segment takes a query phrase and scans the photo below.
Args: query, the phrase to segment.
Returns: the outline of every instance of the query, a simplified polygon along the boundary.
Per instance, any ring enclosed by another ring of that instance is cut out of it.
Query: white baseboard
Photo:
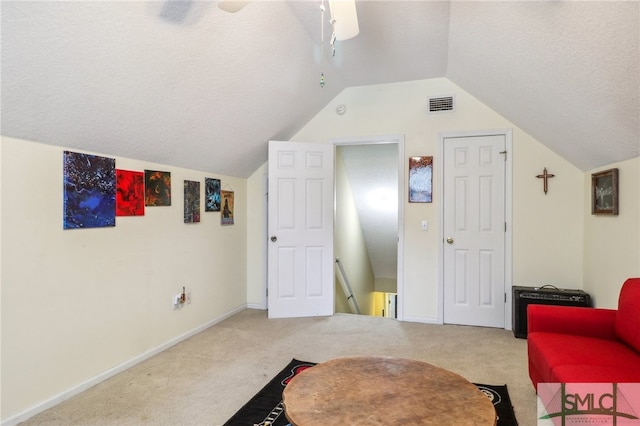
[[[247,308],[250,309],[263,310],[267,310],[267,308],[264,304],[260,304],[252,303],[251,304],[247,304]]]
[[[404,316],[403,321],[408,322],[431,324],[442,325],[443,323],[436,318],[414,317],[408,316]]]
[[[226,319],[247,308],[247,305],[242,305],[221,316],[205,323],[186,333],[176,337],[125,362],[59,394],[24,411],[2,421],[1,426],[14,426],[45,410],[50,408],[102,382],[167,349],[189,338]]]

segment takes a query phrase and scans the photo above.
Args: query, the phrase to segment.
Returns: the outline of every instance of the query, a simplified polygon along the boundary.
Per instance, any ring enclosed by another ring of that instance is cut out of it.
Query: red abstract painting
[[[143,172],[123,170],[116,169],[116,216],[142,216],[145,212],[144,174]]]

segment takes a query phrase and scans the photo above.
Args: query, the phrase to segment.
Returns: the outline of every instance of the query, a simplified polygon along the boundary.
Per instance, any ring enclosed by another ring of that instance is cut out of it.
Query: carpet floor
[[[393,356],[423,361],[454,372],[474,383],[506,384],[520,426],[533,426],[537,424],[536,395],[527,373],[526,340],[514,338],[512,331],[490,328],[401,322],[391,319],[343,314],[326,317],[291,319],[267,319],[266,311],[246,309],[174,346],[25,421],[21,426],[115,426],[130,425],[177,426],[221,426],[263,387],[293,358],[318,362],[349,356]]]

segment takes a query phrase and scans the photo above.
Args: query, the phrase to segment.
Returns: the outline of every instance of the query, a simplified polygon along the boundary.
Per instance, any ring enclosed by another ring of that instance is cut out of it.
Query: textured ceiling
[[[576,166],[584,171],[640,155],[640,2],[577,2],[549,1],[542,2],[452,2],[447,77],[497,111]]]
[[[640,155],[640,2],[621,2],[542,1],[518,2],[357,1],[361,35],[340,43],[334,59],[325,48],[321,56],[319,1],[253,1],[236,14],[222,12],[215,1],[1,1],[2,135],[246,178],[266,160],[268,139],[287,140],[346,87],[409,80],[447,77],[584,171]],[[326,87],[319,89],[319,68],[326,74]]]

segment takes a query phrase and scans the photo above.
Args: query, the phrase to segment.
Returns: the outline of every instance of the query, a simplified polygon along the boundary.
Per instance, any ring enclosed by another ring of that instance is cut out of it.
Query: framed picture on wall
[[[145,212],[144,177],[144,172],[116,169],[116,216],[143,216]]]
[[[616,168],[615,168],[592,174],[592,214],[597,215],[618,215],[619,208],[618,199],[618,169]]]
[[[432,186],[433,156],[417,156],[409,158],[409,203],[432,203]]]
[[[222,225],[234,225],[234,192],[232,191],[221,190],[222,207],[221,222]]]
[[[171,206],[171,173],[166,171],[145,170],[145,206]]]
[[[196,223],[200,222],[200,182],[196,181],[184,180],[184,223]]]
[[[205,177],[205,212],[219,212],[221,208],[221,196],[220,192],[221,188],[221,180],[219,179],[209,178]]]
[[[114,158],[105,157],[68,151],[63,152],[63,229],[78,229],[104,227],[115,227],[116,205],[116,171]]]

